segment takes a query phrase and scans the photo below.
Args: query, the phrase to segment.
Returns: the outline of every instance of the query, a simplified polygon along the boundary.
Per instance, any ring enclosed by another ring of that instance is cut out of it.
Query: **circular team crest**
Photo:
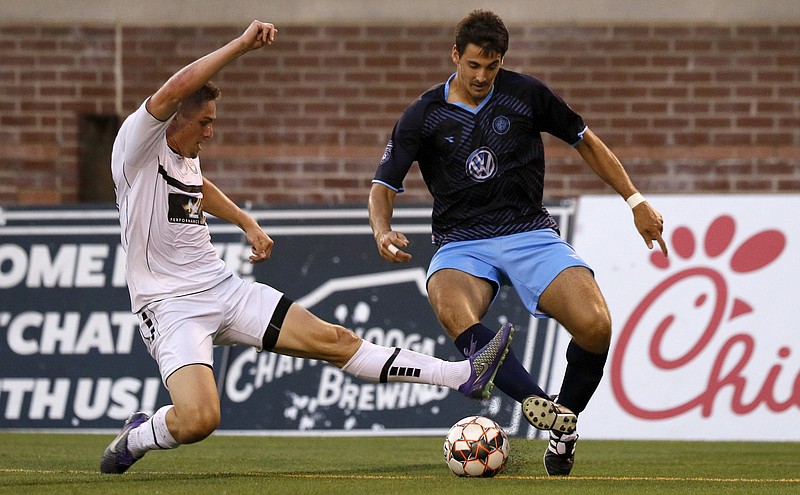
[[[510,121],[507,117],[503,116],[498,116],[493,120],[492,125],[493,130],[498,134],[502,135],[509,131],[511,125]]]
[[[391,154],[393,147],[393,142],[394,141],[390,140],[387,145],[381,159],[380,164],[384,164],[389,158]]]
[[[496,174],[497,168],[497,161],[496,157],[491,149],[487,147],[481,147],[471,153],[466,162],[466,174],[474,180],[478,182],[482,182],[491,178]]]

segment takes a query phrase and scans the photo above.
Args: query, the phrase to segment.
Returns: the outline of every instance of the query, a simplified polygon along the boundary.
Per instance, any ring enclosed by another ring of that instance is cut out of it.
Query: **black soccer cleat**
[[[558,432],[570,434],[575,431],[577,424],[577,415],[565,407],[548,398],[536,396],[532,396],[525,399],[521,405],[523,415],[530,424],[536,428],[542,430],[553,430]]]
[[[548,446],[544,454],[543,459],[544,466],[548,475],[553,476],[565,476],[569,475],[573,466],[578,433],[564,434],[551,430]]]

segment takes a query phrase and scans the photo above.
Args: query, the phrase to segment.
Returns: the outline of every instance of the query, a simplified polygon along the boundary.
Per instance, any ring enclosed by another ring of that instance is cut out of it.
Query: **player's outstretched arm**
[[[638,192],[621,163],[609,148],[588,128],[576,149],[594,172],[626,200],[638,193]],[[663,218],[659,212],[652,208],[647,201],[642,201],[632,208],[635,226],[650,250],[654,247],[654,242],[657,242],[663,254],[668,256],[668,249],[662,236],[663,230]]]
[[[203,178],[203,207],[204,211],[235,225],[242,229],[251,245],[251,255],[249,259],[252,264],[269,259],[274,242],[262,229],[258,224],[255,219],[242,210],[208,179]]]
[[[391,223],[393,212],[394,199],[397,193],[393,190],[381,184],[373,183],[370,192],[368,204],[370,223],[379,253],[387,260],[397,263],[406,262],[412,259],[411,255],[399,249],[408,246],[409,241],[403,233],[392,230]]]
[[[177,111],[182,100],[196,91],[207,82],[218,72],[230,62],[250,51],[255,50],[270,44],[274,41],[277,31],[273,24],[254,20],[240,36],[232,40],[222,47],[195,61],[183,68],[171,77],[150,99],[147,104],[148,111],[157,119],[164,121]]]

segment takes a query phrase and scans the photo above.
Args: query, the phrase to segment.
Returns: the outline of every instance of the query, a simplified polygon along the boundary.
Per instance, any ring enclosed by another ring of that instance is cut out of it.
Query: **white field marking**
[[[675,477],[631,477],[599,476],[561,476],[557,477],[545,476],[512,476],[499,474],[493,478],[500,479],[531,480],[539,480],[578,481],[582,480],[597,481],[653,481],[686,482],[741,483],[800,483],[800,478],[780,479],[734,478]],[[338,479],[426,479],[437,478],[433,476],[378,475],[337,475],[306,473],[279,473],[278,476],[291,478]]]
[[[511,476],[500,474],[494,477],[500,479],[529,480],[552,480],[558,482],[583,481],[607,481],[682,482],[737,483],[762,484],[800,484],[800,478],[765,479],[761,478],[717,478],[695,477],[661,477],[611,476],[569,476],[561,477],[539,476]],[[273,478],[333,479],[384,479],[388,480],[399,479],[437,479],[438,476],[426,475],[422,476],[402,475],[357,475],[313,473],[280,473],[249,471],[243,472],[218,472],[213,474],[221,476],[243,476]],[[94,470],[48,470],[13,468],[0,468],[0,473],[7,474],[99,474]],[[202,474],[197,472],[163,471],[148,471],[139,471],[138,474],[178,476],[188,476]],[[137,472],[126,474],[127,477]]]

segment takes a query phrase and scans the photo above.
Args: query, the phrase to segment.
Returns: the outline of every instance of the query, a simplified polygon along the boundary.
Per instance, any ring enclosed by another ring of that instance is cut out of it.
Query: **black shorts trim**
[[[176,369],[171,373],[164,380],[164,381],[165,386],[167,382],[172,375],[176,372],[188,366],[199,365],[204,366],[212,370],[213,373],[213,366],[206,363],[202,363],[198,362],[199,363],[188,363],[181,366]]]
[[[276,345],[285,317],[294,301],[282,295],[274,311],[271,319],[265,331],[262,341],[262,350],[272,351]]]

